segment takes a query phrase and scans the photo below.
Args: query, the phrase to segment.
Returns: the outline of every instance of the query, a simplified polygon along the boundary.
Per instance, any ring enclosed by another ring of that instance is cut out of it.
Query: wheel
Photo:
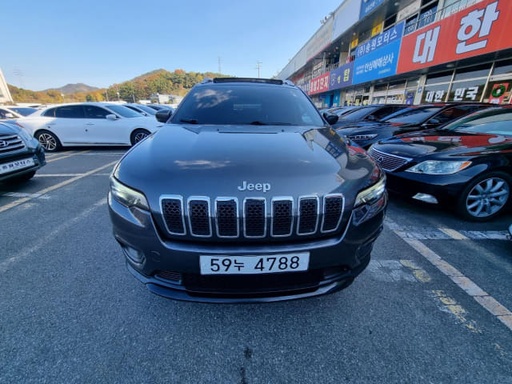
[[[459,199],[457,207],[458,212],[465,218],[474,221],[487,221],[502,213],[507,206],[510,198],[511,177],[507,174],[502,172],[492,172],[479,177],[468,184]]]
[[[145,129],[136,129],[136,130],[132,132],[130,140],[132,146],[136,144],[144,139],[151,134],[150,133],[150,132]]]
[[[60,150],[62,147],[60,142],[58,138],[52,133],[48,131],[45,130],[36,132],[35,137],[39,142],[46,152],[54,152]]]

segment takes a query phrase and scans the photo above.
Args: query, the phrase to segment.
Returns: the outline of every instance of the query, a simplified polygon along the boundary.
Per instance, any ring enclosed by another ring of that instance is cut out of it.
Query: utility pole
[[[258,78],[260,78],[260,72],[261,64],[263,64],[259,61],[257,61],[257,65],[256,68],[258,72]]]

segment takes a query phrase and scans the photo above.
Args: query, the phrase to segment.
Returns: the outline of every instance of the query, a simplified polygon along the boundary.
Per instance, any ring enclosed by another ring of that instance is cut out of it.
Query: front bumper
[[[0,182],[8,181],[10,179],[14,179],[23,175],[29,173],[36,171],[42,167],[46,164],[46,160],[44,150],[40,147],[29,151],[23,151],[15,156],[2,159],[0,159],[0,166],[3,164],[9,163],[14,161],[32,158],[34,162],[32,166],[7,173],[0,174]]]
[[[387,196],[382,196],[381,209],[374,216],[358,226],[349,224],[344,233],[331,238],[297,243],[285,243],[260,245],[234,244],[203,244],[165,240],[160,236],[150,213],[137,209],[125,207],[109,195],[109,210],[115,238],[121,246],[126,259],[128,270],[152,292],[165,297],[188,301],[225,303],[268,302],[304,298],[335,292],[347,287],[368,265],[373,244],[382,230]],[[199,268],[200,255],[238,256],[243,255],[272,255],[289,254],[295,252],[310,252],[309,271],[248,275],[201,275]]]

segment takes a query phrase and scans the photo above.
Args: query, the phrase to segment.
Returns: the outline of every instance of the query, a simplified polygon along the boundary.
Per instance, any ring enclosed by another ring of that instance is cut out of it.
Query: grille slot
[[[297,237],[334,232],[340,229],[344,211],[344,198],[342,194],[329,194],[321,198],[317,196],[302,196],[296,199],[289,196],[271,198],[267,201],[265,197],[246,198],[240,205],[236,197],[219,197],[211,201],[209,197],[195,196],[187,198],[177,195],[166,195],[161,197],[160,201],[163,219],[167,233],[173,236],[183,236],[188,234],[194,237],[212,237],[238,239],[255,239]]]
[[[382,152],[375,149],[371,147],[368,153],[385,171],[392,172],[397,169],[401,167],[411,161],[411,159],[398,156]]]
[[[316,232],[318,220],[319,212],[319,205],[318,198],[313,196],[314,197],[301,197],[299,203],[299,215],[298,234],[311,234]]]
[[[266,233],[266,199],[246,199],[244,203],[244,228],[245,236],[251,238],[264,237]]]
[[[25,145],[23,141],[19,136],[15,135],[0,135],[0,153],[6,153],[13,152],[24,149]]]
[[[195,236],[202,237],[209,237],[212,235],[211,230],[209,208],[209,200],[205,198],[203,201],[203,199],[191,198],[188,202],[188,215],[190,227],[191,234]]]

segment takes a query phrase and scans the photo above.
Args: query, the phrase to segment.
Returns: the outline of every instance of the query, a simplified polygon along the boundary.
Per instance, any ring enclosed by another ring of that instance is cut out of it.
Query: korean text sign
[[[398,61],[401,40],[399,39],[360,58],[354,61],[353,84],[356,84],[391,76],[395,74]]]
[[[509,24],[512,17],[512,0],[484,0],[449,17],[438,22],[429,25],[409,35],[403,37],[402,46],[397,69],[397,73],[402,73],[493,52],[512,47],[511,31]]]
[[[329,90],[333,90],[342,88],[348,86],[352,84],[353,66],[353,62],[344,65],[330,72]]]

